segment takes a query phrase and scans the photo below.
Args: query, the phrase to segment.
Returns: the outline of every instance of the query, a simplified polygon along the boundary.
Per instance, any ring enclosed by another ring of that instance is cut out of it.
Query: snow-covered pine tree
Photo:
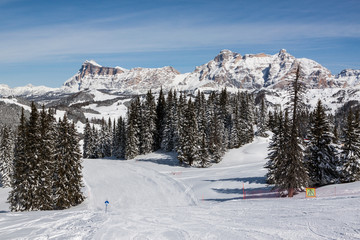
[[[139,123],[141,120],[141,116],[139,115],[140,105],[140,99],[137,97],[131,104],[129,110],[128,108],[127,118],[126,145],[125,158],[127,159],[131,159],[135,157],[140,154],[140,133],[141,129],[140,128]]]
[[[305,87],[301,81],[300,83],[300,67],[298,67],[295,79],[292,83],[290,90],[290,94],[291,98],[290,103],[292,114],[290,134],[290,139],[286,146],[286,156],[284,160],[285,167],[287,166],[285,171],[283,171],[281,177],[280,175],[281,180],[276,184],[279,189],[284,190],[288,190],[288,197],[293,197],[295,191],[300,190],[307,186],[308,182],[308,172],[305,166],[304,161],[304,148],[302,145],[302,140],[299,133],[298,124],[298,115],[301,110],[300,108],[304,105],[302,99],[305,89]]]
[[[263,137],[267,137],[266,131],[267,129],[268,118],[267,113],[267,108],[265,103],[264,96],[261,100],[258,113],[257,130],[256,134],[259,136]]]
[[[155,141],[155,150],[162,148],[163,139],[162,141],[162,139],[164,135],[165,122],[165,118],[166,112],[165,112],[167,107],[164,94],[163,93],[162,86],[159,93],[159,95],[156,106],[156,124]]]
[[[253,109],[251,109],[253,105],[252,103],[252,99],[247,92],[243,92],[241,93],[240,94],[240,107],[239,105],[240,111],[240,118],[238,126],[239,127],[238,131],[240,135],[239,136],[240,145],[244,145],[244,144],[252,142],[253,138],[254,138],[253,125],[253,119],[254,121],[253,114]]]
[[[117,158],[125,158],[125,148],[126,148],[125,144],[126,140],[125,139],[126,135],[125,122],[122,117],[119,117],[119,118],[116,124],[114,137],[113,144],[113,156],[115,156]]]
[[[160,134],[161,133],[157,134],[156,119],[157,116],[156,109],[155,99],[152,93],[150,89],[147,94],[144,102],[142,105],[142,112],[143,112],[142,116],[143,128],[142,132],[143,136],[143,139],[141,143],[141,152],[144,154],[150,153],[156,149],[155,143],[156,139],[156,135]]]
[[[39,160],[38,164],[35,168],[40,170],[39,182],[40,184],[37,188],[36,194],[39,208],[39,210],[49,210],[53,209],[53,190],[54,184],[55,170],[54,166],[56,165],[55,159],[56,155],[56,147],[57,133],[55,123],[55,119],[52,114],[51,108],[47,113],[44,106],[43,106],[39,117],[40,135],[39,156]]]
[[[13,169],[14,155],[14,142],[13,135],[11,129],[6,126],[4,126],[2,130],[2,136],[0,144],[0,186],[5,187],[11,187]]]
[[[32,102],[31,107],[31,111],[29,120],[27,126],[27,134],[26,141],[28,142],[26,146],[26,160],[29,167],[28,172],[26,178],[28,178],[29,183],[27,191],[28,197],[29,195],[28,206],[29,208],[25,210],[41,210],[42,204],[42,196],[38,193],[43,186],[42,179],[42,171],[44,170],[37,167],[42,165],[42,161],[40,152],[41,146],[41,136],[39,124],[39,114],[34,102]]]
[[[70,163],[69,174],[69,192],[70,192],[69,196],[69,200],[72,206],[75,206],[83,202],[85,198],[81,190],[82,187],[84,187],[83,182],[82,169],[82,165],[81,152],[79,142],[79,137],[75,127],[75,124],[67,122],[68,131],[69,135],[69,152],[70,152],[69,156],[70,158],[68,162]]]
[[[277,126],[274,126],[273,135],[270,143],[268,149],[268,154],[267,158],[268,160],[264,167],[268,169],[266,176],[266,180],[268,184],[278,184],[280,174],[282,170],[285,166],[281,164],[284,162],[285,154],[284,147],[289,140],[289,136],[288,115],[286,111],[285,115],[285,119],[281,110],[278,114],[278,119]]]
[[[333,137],[330,128],[329,122],[325,113],[324,108],[320,99],[317,104],[316,108],[313,113],[313,116],[310,128],[310,133],[309,140],[310,138],[309,151],[308,162],[309,176],[313,186],[319,186],[334,183],[339,180],[339,174],[337,170],[338,163],[336,146],[332,143]]]
[[[179,139],[178,156],[179,162],[187,164],[191,166],[195,164],[199,159],[199,134],[196,117],[194,105],[191,99],[189,99],[187,104],[184,110],[184,114],[183,119],[180,124],[181,124],[180,128]]]
[[[97,130],[94,125],[93,125],[91,129],[89,137],[88,154],[88,158],[98,158],[100,154],[99,153],[99,134]]]
[[[98,135],[99,139],[98,146],[98,157],[102,158],[105,157],[109,157],[111,156],[112,142],[112,133],[111,120],[110,122],[109,120],[110,124],[108,123],[103,119],[102,118],[101,124],[101,128]]]
[[[344,133],[343,142],[341,150],[340,159],[342,166],[342,175],[341,182],[351,182],[360,180],[360,136],[359,115],[359,111],[354,118],[351,108],[347,117],[346,124],[344,128]]]
[[[171,89],[168,93],[166,100],[166,107],[165,112],[164,125],[161,148],[165,150],[166,151],[174,151],[176,146],[177,126],[177,120],[176,101],[176,97],[175,92],[174,90],[174,95],[172,90]]]
[[[208,104],[207,114],[209,121],[209,138],[208,143],[209,147],[208,147],[210,155],[212,159],[215,163],[219,163],[225,151],[225,146],[223,142],[223,136],[224,126],[223,122],[219,119],[218,114],[219,114],[217,104],[217,98],[216,94],[213,92],[209,95]]]
[[[30,210],[29,200],[32,196],[29,194],[28,190],[30,187],[30,180],[28,177],[28,173],[30,169],[30,165],[28,164],[27,153],[27,143],[28,145],[27,136],[27,128],[26,130],[27,123],[26,119],[24,115],[24,109],[22,108],[20,123],[17,130],[17,134],[15,144],[15,150],[12,183],[12,189],[9,194],[8,201],[10,205],[10,211],[21,211]]]
[[[75,126],[69,123],[66,114],[65,114],[62,120],[59,121],[58,126],[58,137],[56,153],[56,165],[55,167],[56,175],[54,187],[55,188],[54,205],[54,209],[65,209],[78,204],[82,202],[84,198],[81,192],[82,183],[81,164],[81,153],[79,147],[78,139],[76,133]]]
[[[83,158],[89,158],[91,154],[90,152],[90,148],[91,132],[91,127],[89,122],[87,118],[86,117],[86,121],[84,131],[84,135],[83,152]]]

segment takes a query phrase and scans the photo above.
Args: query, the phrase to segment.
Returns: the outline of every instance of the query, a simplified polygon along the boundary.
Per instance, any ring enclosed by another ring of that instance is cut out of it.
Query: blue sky
[[[331,70],[335,74],[346,68],[360,69],[360,1],[356,0],[300,0],[279,0],[275,1],[265,0],[223,0],[219,1],[203,0],[154,0],[150,1],[122,0],[115,1],[71,0],[0,0],[0,84],[6,84],[11,87],[22,86],[28,84],[60,87],[62,83],[76,73],[86,59],[92,59],[104,66],[119,66],[127,68],[172,66],[181,72],[188,72],[212,59],[223,49],[228,49],[241,54],[262,52],[273,55],[283,48],[296,57],[306,57],[314,60]]]

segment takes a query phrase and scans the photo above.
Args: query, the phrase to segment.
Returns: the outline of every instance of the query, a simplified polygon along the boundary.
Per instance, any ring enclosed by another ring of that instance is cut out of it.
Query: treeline
[[[51,109],[46,112],[44,108],[39,112],[32,102],[30,118],[26,120],[23,109],[16,134],[12,134],[8,128],[3,128],[1,139],[0,155],[1,177],[1,182],[4,187],[12,187],[8,199],[11,211],[49,210],[64,209],[74,206],[82,202],[84,198],[81,191],[82,179],[81,152],[79,148],[79,141],[74,124],[69,122],[66,115],[57,122],[54,117]]]
[[[130,103],[126,118],[120,118],[115,122],[103,120],[99,130],[87,121],[84,134],[83,158],[93,158],[112,157],[131,159],[141,154],[146,154],[160,149],[166,151],[177,151],[179,163],[192,166],[207,167],[213,163],[221,162],[222,157],[227,149],[236,148],[252,141],[254,137],[254,131],[253,127],[256,119],[259,127],[257,133],[260,135],[264,134],[267,126],[266,109],[264,105],[261,111],[255,111],[254,99],[252,95],[246,92],[240,92],[236,94],[230,94],[224,89],[220,92],[211,92],[206,98],[204,93],[199,91],[195,97],[189,97],[182,93],[178,96],[177,91],[168,91],[166,98],[161,89],[158,99],[149,91],[143,100],[137,97]]]
[[[334,117],[330,115],[326,115],[324,107],[320,99],[314,111],[310,113],[304,106],[304,102],[302,98],[305,90],[304,86],[300,82],[298,72],[297,77],[292,85],[290,93],[291,99],[289,103],[289,107],[283,111],[278,111],[269,115],[269,128],[274,132],[269,148],[268,163],[264,166],[269,169],[266,176],[268,184],[274,184],[276,188],[287,193],[290,198],[296,192],[310,186],[321,186],[334,183],[349,182],[360,180],[360,123],[358,111],[354,114],[351,108],[343,119],[342,128],[339,130],[333,121]]]

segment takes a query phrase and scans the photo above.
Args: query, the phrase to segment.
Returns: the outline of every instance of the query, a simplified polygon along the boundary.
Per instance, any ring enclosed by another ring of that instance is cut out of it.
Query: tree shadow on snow
[[[231,189],[229,188],[224,189],[212,188],[212,190],[218,193],[225,194],[235,194],[239,195],[238,197],[226,198],[206,199],[203,200],[208,201],[212,201],[221,202],[244,199],[261,199],[272,198],[276,198],[280,197],[280,193],[275,189],[271,187],[262,187],[260,188],[244,188],[246,189],[240,188],[235,188]]]
[[[223,179],[209,180],[205,180],[203,181],[215,182],[224,181],[228,181],[241,182],[250,184],[254,183],[259,184],[266,184],[266,178],[264,177],[247,177],[243,178],[233,178]]]
[[[179,161],[177,158],[177,154],[176,154],[172,152],[168,152],[158,151],[155,153],[161,154],[161,158],[155,156],[152,158],[146,157],[148,158],[143,158],[139,157],[135,160],[137,161],[142,162],[150,162],[155,163],[160,165],[175,166],[180,166]]]

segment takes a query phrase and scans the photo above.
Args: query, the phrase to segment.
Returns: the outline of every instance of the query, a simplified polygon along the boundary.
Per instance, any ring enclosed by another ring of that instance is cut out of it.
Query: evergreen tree
[[[143,120],[143,140],[141,143],[141,147],[142,151],[141,152],[145,154],[154,151],[156,148],[155,144],[156,140],[156,135],[161,135],[157,133],[156,119],[157,115],[156,110],[155,100],[150,90],[147,94],[145,100],[144,104],[142,106],[143,114],[142,122]]]
[[[174,90],[174,93],[170,90],[168,93],[166,101],[166,106],[164,123],[164,127],[162,141],[162,148],[166,151],[174,151],[175,149],[177,137],[177,121],[176,100],[176,95]]]
[[[259,112],[257,126],[257,135],[263,137],[267,137],[267,135],[265,132],[267,129],[268,118],[267,113],[267,109],[266,107],[264,98],[262,98],[259,109]]]
[[[42,176],[42,169],[39,168],[42,164],[40,156],[41,155],[40,151],[41,147],[41,135],[39,125],[39,114],[36,107],[34,101],[31,105],[31,111],[29,120],[27,126],[26,141],[28,142],[26,152],[27,163],[29,166],[28,176],[27,176],[29,183],[29,189],[27,189],[29,198],[29,210],[41,210],[41,201],[42,196],[37,192],[43,187]]]
[[[115,129],[114,140],[113,139],[114,144],[113,151],[113,156],[115,156],[117,158],[125,158],[125,151],[126,147],[125,142],[126,144],[125,135],[126,135],[125,122],[122,117],[120,117],[117,122]]]
[[[166,111],[165,113],[166,103],[162,88],[161,87],[159,94],[159,95],[156,106],[156,116],[155,121],[156,119],[156,125],[155,140],[154,145],[155,143],[155,150],[157,150],[161,148],[163,141],[162,139],[164,134],[165,120]]]
[[[126,145],[125,158],[127,159],[131,159],[135,157],[140,154],[140,148],[141,138],[140,133],[141,129],[140,124],[141,119],[140,110],[140,100],[141,99],[137,98],[131,103],[131,105],[128,111],[127,127],[126,140]]]
[[[190,98],[184,112],[184,117],[181,123],[179,136],[180,135],[178,151],[178,158],[181,163],[185,163],[191,166],[199,159],[199,139],[197,121],[194,106]]]
[[[56,152],[55,146],[57,135],[55,127],[55,120],[50,109],[48,113],[45,110],[44,105],[40,113],[39,120],[40,132],[39,159],[38,164],[35,168],[40,172],[39,181],[40,185],[38,187],[36,192],[38,209],[41,210],[49,210],[53,209],[53,193],[55,169],[54,170],[55,162],[55,150]]]
[[[87,118],[86,117],[86,121],[84,131],[84,136],[83,153],[83,158],[89,158],[91,155],[90,149],[91,133],[91,127],[89,122]]]
[[[276,184],[278,188],[284,190],[288,190],[288,197],[293,197],[295,191],[303,189],[307,185],[308,181],[308,173],[306,168],[304,164],[304,156],[303,151],[302,140],[299,135],[298,122],[298,114],[300,110],[303,105],[302,99],[305,89],[299,78],[300,76],[300,68],[298,67],[295,80],[292,82],[292,86],[290,90],[291,100],[290,105],[291,103],[292,116],[290,134],[290,138],[286,148],[286,156],[284,160],[285,167],[287,166],[286,170],[282,172],[281,181],[277,182]]]
[[[338,163],[337,158],[337,151],[335,146],[332,142],[333,137],[330,131],[330,126],[323,107],[321,101],[319,100],[313,114],[313,119],[311,123],[310,134],[310,141],[308,162],[309,168],[309,176],[311,181],[313,185],[318,186],[324,185],[336,182],[339,178],[339,175],[337,171],[337,167]]]
[[[281,110],[278,115],[278,126],[274,127],[273,134],[271,141],[268,148],[269,153],[267,158],[268,160],[264,167],[268,169],[268,173],[266,174],[267,184],[274,184],[278,182],[280,173],[282,172],[283,165],[282,164],[286,156],[285,154],[286,152],[284,147],[289,140],[289,136],[288,115],[286,111],[285,119]]]
[[[13,135],[11,129],[5,126],[2,130],[2,136],[0,144],[0,186],[5,187],[10,187],[11,185],[11,181],[13,169],[14,153],[14,144]]]
[[[76,133],[75,126],[69,123],[66,115],[64,115],[63,119],[59,121],[58,126],[58,139],[56,159],[56,168],[55,189],[54,204],[55,209],[65,209],[78,204],[82,202],[84,198],[81,192],[82,182],[81,167],[81,155],[79,147],[78,138]]]
[[[29,198],[31,197],[28,191],[30,188],[30,180],[28,176],[30,169],[30,165],[28,164],[27,153],[27,143],[28,145],[27,136],[27,129],[26,131],[27,122],[24,115],[24,110],[22,107],[22,111],[20,119],[20,123],[18,127],[16,140],[15,145],[14,165],[13,172],[12,185],[12,189],[9,194],[8,201],[10,204],[10,211],[21,211],[30,210]]]
[[[359,115],[358,111],[354,119],[352,110],[350,108],[347,118],[346,125],[344,131],[344,136],[342,148],[340,157],[342,165],[342,182],[351,182],[360,180],[360,161],[359,163],[360,155],[360,136]]]

